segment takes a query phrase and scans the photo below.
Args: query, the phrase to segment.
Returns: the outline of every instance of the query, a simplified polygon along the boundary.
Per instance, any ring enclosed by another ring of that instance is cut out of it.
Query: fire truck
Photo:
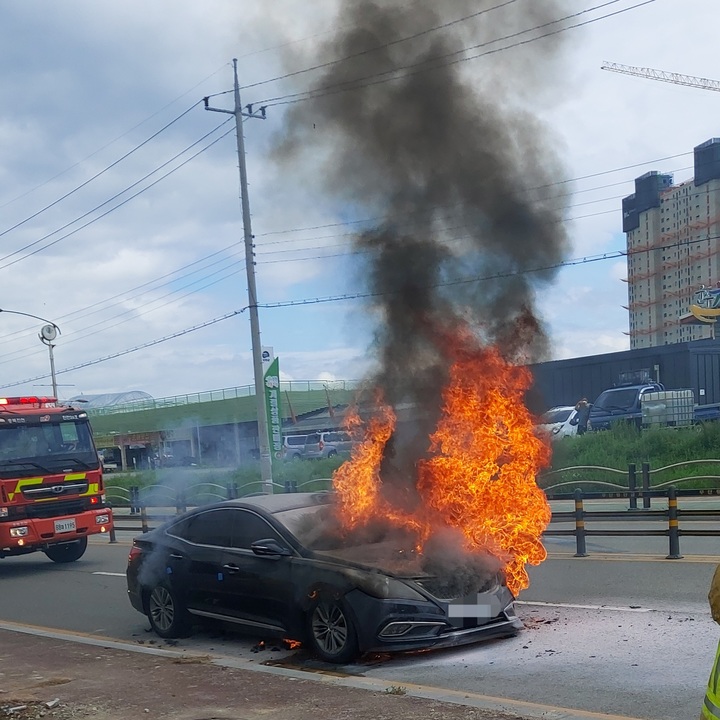
[[[0,397],[0,558],[41,551],[55,563],[68,563],[78,560],[86,551],[89,535],[111,532],[112,528],[112,511],[106,504],[100,460],[94,442],[87,412],[71,406],[59,405],[54,397]]]

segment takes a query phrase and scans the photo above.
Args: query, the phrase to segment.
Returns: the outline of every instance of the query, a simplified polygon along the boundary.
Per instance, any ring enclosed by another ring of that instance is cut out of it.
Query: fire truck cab
[[[42,551],[54,562],[65,563],[79,559],[87,549],[88,536],[112,531],[112,510],[106,506],[101,465],[87,413],[74,407],[58,405],[55,397],[22,397],[0,398],[0,558]]]

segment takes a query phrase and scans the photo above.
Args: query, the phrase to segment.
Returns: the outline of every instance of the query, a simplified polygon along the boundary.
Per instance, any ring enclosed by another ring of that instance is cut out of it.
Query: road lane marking
[[[485,695],[469,691],[446,689],[439,687],[403,682],[399,683],[408,696],[505,713],[513,713],[529,718],[560,720],[647,720],[638,717],[594,712]],[[218,666],[319,682],[341,687],[352,687],[377,692],[387,692],[388,688],[398,687],[398,681],[362,676],[349,675],[339,672],[331,674],[260,664],[254,660],[211,654],[211,663]],[[0,630],[26,634],[106,648],[170,658],[188,658],[194,656],[186,652],[142,646],[91,634],[68,631],[59,631],[45,627],[0,621]],[[197,657],[208,657],[207,653]]]
[[[623,611],[643,613],[652,612],[656,611],[649,608],[639,608],[628,606],[591,605],[564,603],[555,603],[539,601],[527,601],[515,600],[516,604],[521,605],[566,608],[596,610]]]
[[[99,571],[95,571],[91,573],[94,575],[110,576],[117,577],[122,577],[122,578],[126,577],[126,573],[111,572]]]

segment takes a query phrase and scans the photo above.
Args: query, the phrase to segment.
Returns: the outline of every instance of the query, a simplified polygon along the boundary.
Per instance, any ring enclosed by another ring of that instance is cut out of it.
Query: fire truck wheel
[[[308,618],[310,644],[315,654],[323,660],[335,663],[346,663],[356,658],[359,654],[357,634],[353,622],[346,609],[342,600],[326,599],[321,599],[310,610]]]
[[[44,552],[49,559],[57,563],[68,563],[76,561],[83,556],[87,548],[88,541],[86,536],[77,540],[66,543],[59,544],[48,547]]]
[[[174,638],[187,636],[191,629],[190,615],[175,593],[168,585],[158,584],[150,592],[147,600],[148,618],[152,628],[157,635],[164,638]]]

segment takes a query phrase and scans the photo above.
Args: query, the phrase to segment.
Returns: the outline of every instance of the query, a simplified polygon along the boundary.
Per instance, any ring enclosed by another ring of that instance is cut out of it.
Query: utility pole
[[[239,164],[240,188],[244,233],[244,240],[249,301],[248,305],[250,320],[255,391],[256,395],[262,488],[264,493],[273,493],[272,470],[264,387],[257,296],[255,276],[254,246],[251,225],[251,216],[249,202],[243,127],[243,117],[262,119],[266,118],[265,106],[254,112],[251,104],[243,108],[241,104],[237,68],[237,59],[233,59],[234,77],[234,110],[228,110],[210,107],[208,97],[203,98],[206,110],[234,115],[236,123],[237,151]]]

